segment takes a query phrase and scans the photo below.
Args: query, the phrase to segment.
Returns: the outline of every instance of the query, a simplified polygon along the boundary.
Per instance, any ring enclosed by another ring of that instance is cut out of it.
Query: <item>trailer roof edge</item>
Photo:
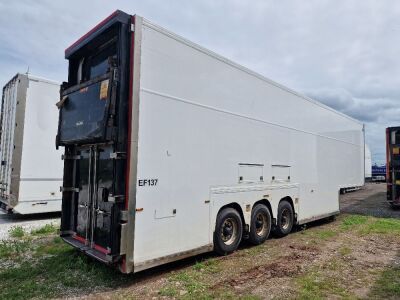
[[[38,76],[36,76],[28,74],[27,73],[28,79],[35,81],[44,82],[46,83],[55,85],[60,86],[61,83],[56,81],[45,78]]]
[[[97,36],[99,34],[112,25],[116,22],[120,21],[121,23],[125,20],[130,20],[131,16],[124,12],[120,10],[115,10],[114,12],[100,22],[68,47],[65,50],[65,58],[68,59],[71,55],[84,46]]]

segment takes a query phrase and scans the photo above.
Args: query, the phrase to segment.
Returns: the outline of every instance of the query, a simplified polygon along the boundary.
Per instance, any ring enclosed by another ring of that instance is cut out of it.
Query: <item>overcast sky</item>
[[[195,0],[187,1],[88,1],[20,0],[16,1],[0,0],[0,86],[4,85],[17,72],[25,73],[29,66],[30,74],[65,82],[67,75],[67,64],[64,58],[64,49],[116,9],[120,9],[128,13],[140,15],[176,33],[262,74],[271,79],[314,98],[365,123],[367,142],[371,148],[373,161],[379,163],[385,162],[384,127],[400,125],[400,1],[332,0],[271,1],[263,0],[241,1]]]

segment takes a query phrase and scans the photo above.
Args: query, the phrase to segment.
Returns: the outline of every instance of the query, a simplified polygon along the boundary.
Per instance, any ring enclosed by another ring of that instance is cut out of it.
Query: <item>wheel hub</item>
[[[221,228],[221,237],[222,241],[227,245],[230,245],[235,242],[236,238],[238,234],[238,225],[236,221],[232,218],[227,218],[224,222]]]
[[[256,215],[255,226],[256,228],[256,232],[258,236],[262,236],[266,233],[268,224],[267,218],[265,214],[261,212]]]
[[[287,230],[289,228],[290,224],[290,211],[286,208],[282,211],[281,218],[281,225],[282,229]]]

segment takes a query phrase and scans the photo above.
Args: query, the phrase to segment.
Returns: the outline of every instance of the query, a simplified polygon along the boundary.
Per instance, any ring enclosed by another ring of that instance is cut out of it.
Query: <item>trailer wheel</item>
[[[218,214],[216,222],[216,227],[214,233],[214,249],[217,253],[221,255],[225,255],[231,253],[236,250],[240,243],[242,238],[243,228],[242,220],[239,214],[236,209],[230,208],[226,208],[221,211]]]
[[[293,209],[289,202],[285,200],[284,200],[279,203],[278,210],[277,219],[277,223],[274,229],[274,234],[278,237],[283,237],[290,233],[292,229],[294,221],[294,216]]]
[[[249,239],[250,242],[255,245],[261,244],[267,240],[271,230],[271,224],[272,220],[271,215],[269,209],[265,205],[261,204],[257,204],[252,210],[250,230]]]

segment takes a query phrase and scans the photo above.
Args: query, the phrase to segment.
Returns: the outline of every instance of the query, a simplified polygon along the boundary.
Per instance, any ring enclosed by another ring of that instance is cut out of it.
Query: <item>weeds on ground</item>
[[[338,279],[334,277],[325,277],[321,272],[315,271],[311,271],[311,272],[297,278],[297,283],[300,287],[299,292],[299,299],[323,299],[330,295],[330,297],[333,295],[337,297],[343,298],[347,298],[347,299],[352,297],[345,288],[342,287]]]
[[[323,229],[325,230],[319,229],[308,229],[301,231],[301,235],[302,234],[308,237],[318,240],[327,240],[337,235],[337,233],[335,230],[329,229]]]
[[[340,248],[339,247],[339,252],[341,256],[348,256],[352,251],[349,247],[345,246],[344,246]]]
[[[33,229],[31,232],[31,235],[36,236],[41,236],[45,235],[54,234],[58,232],[58,227],[51,223],[52,224],[47,224],[37,229]]]
[[[220,264],[219,266],[219,261],[215,259],[208,259],[210,260],[206,260],[199,262],[197,261],[195,265],[193,266],[193,270],[196,271],[208,273],[216,273],[220,271],[221,271]]]
[[[398,219],[374,219],[373,221],[369,223],[363,228],[361,228],[360,233],[365,234],[369,234],[373,233],[378,234],[400,234],[400,220]]]
[[[40,228],[31,231],[31,235],[24,233],[24,239],[0,241],[0,259],[11,261],[17,260],[19,264],[11,264],[6,268],[0,269],[0,299],[19,299],[46,298],[68,296],[69,291],[79,289],[81,293],[89,292],[97,287],[109,288],[127,281],[129,277],[123,275],[118,272],[90,259],[77,251],[62,241],[60,237],[54,235],[58,230],[56,226],[52,224],[48,224]],[[10,288],[17,282],[19,288]],[[19,233],[20,229],[12,231]]]
[[[127,277],[117,272],[89,259],[65,243],[59,242],[58,238],[50,238],[48,242],[33,250],[34,254],[35,260],[29,259],[24,260],[17,266],[0,271],[0,299],[19,299],[42,298],[65,296],[65,291],[72,289],[79,289],[83,292],[100,286],[101,287],[109,288],[125,281]],[[18,288],[9,288],[18,282]]]
[[[0,241],[0,259],[11,258],[15,258],[26,252],[26,251],[30,249],[30,245],[29,241],[25,241],[15,240],[16,241],[7,240],[5,241]]]
[[[15,238],[20,238],[24,237],[25,233],[24,228],[23,230],[22,226],[14,226],[16,227],[12,227],[9,231],[9,233],[10,237]]]
[[[360,215],[348,215],[342,220],[341,227],[344,230],[348,230],[363,224],[367,223],[369,217]]]
[[[344,218],[341,224],[341,229],[346,231],[349,230],[357,230],[359,234],[363,235],[374,234],[400,234],[400,220],[391,218],[378,218],[370,217],[359,215],[349,215]]]
[[[159,295],[162,296],[176,297],[184,299],[208,299],[212,298],[210,294],[207,293],[207,286],[204,282],[202,276],[204,271],[202,272],[199,270],[204,270],[207,266],[203,263],[198,263],[193,266],[192,270],[182,271],[174,274],[168,279],[168,283],[159,290]]]
[[[376,282],[371,292],[371,297],[378,299],[389,299],[391,298],[396,299],[400,299],[400,267],[393,267],[389,268],[382,272],[380,278]]]

